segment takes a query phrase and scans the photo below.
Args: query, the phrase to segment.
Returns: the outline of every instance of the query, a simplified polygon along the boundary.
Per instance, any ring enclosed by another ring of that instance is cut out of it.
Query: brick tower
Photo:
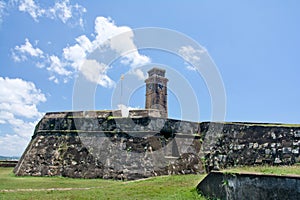
[[[168,117],[167,102],[167,84],[168,80],[165,76],[165,69],[153,68],[152,69],[148,71],[148,77],[145,81],[146,85],[146,97],[145,108],[148,109],[155,109],[160,110],[161,116],[162,117]]]

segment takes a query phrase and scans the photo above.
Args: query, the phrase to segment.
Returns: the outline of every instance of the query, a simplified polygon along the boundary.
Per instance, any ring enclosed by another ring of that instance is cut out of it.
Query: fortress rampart
[[[72,112],[50,113],[46,114],[36,127],[33,137],[14,171],[16,175],[49,176],[62,176],[84,178],[97,178],[124,179],[128,180],[142,178],[159,175],[174,174],[199,173],[203,170],[198,154],[200,150],[200,132],[198,123],[188,122],[163,118],[156,118],[149,116],[142,116],[147,111],[131,111],[130,117],[126,118],[119,117],[110,111]]]
[[[128,117],[121,117],[120,111],[102,111],[68,112],[47,113],[37,125],[31,141],[14,170],[15,175],[48,176],[62,176],[80,178],[98,178],[131,180],[159,175],[201,173],[206,169],[207,171],[239,165],[259,165],[263,164],[278,165],[291,165],[300,161],[300,126],[296,125],[268,124],[242,123],[222,123],[206,122],[198,123],[158,117],[160,113],[153,110],[130,111]]]

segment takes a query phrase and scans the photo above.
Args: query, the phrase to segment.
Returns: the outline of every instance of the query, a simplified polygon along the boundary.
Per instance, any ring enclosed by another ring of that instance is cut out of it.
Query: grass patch
[[[186,199],[205,200],[205,198],[199,195],[196,190],[197,185],[206,175],[180,175],[155,177],[143,180],[122,182],[124,181],[105,180],[101,179],[77,179],[61,177],[17,177],[12,173],[13,168],[0,168],[0,199],[66,199],[108,199],[112,200],[117,199],[173,199]],[[267,166],[245,167],[232,168],[224,170],[224,172],[229,173],[251,172],[267,174],[287,175],[289,174],[300,175],[300,165],[295,165],[293,166]]]
[[[253,126],[269,127],[300,127],[300,124],[290,124],[274,123],[259,123],[243,122],[224,122],[224,124],[238,125]]]
[[[279,175],[300,175],[300,165],[295,165],[291,166],[257,166],[253,167],[247,166],[234,168],[230,168],[223,170],[223,172],[234,173],[256,173],[270,174]]]
[[[156,177],[143,180],[126,182],[100,179],[76,179],[60,177],[16,177],[12,172],[12,168],[0,168],[0,199],[79,199],[206,199],[198,195],[195,187],[206,175],[183,175]],[[58,188],[65,188],[68,190],[58,190]],[[10,192],[4,191],[5,190],[14,190]]]

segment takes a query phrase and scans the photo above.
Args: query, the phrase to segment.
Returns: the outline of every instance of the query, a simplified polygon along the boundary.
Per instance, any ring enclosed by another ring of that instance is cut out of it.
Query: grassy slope
[[[15,177],[12,172],[12,168],[0,168],[0,195],[0,199],[204,199],[203,197],[199,197],[195,189],[196,185],[203,179],[205,175],[195,175],[173,176],[158,177],[131,182],[114,181],[110,180],[94,179],[75,179],[59,177]],[[33,189],[46,189],[49,188],[73,188],[76,190],[62,191],[55,190],[51,191],[25,191],[3,192],[2,190]],[[91,189],[79,190],[75,188],[89,188]]]

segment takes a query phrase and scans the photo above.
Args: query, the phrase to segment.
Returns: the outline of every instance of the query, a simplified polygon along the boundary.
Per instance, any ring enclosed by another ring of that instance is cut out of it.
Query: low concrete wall
[[[198,192],[209,198],[226,199],[251,199],[255,200],[286,199],[299,199],[300,195],[300,176],[283,176],[275,175],[255,174],[237,173],[233,173],[211,172],[208,176],[198,184],[197,188]]]

